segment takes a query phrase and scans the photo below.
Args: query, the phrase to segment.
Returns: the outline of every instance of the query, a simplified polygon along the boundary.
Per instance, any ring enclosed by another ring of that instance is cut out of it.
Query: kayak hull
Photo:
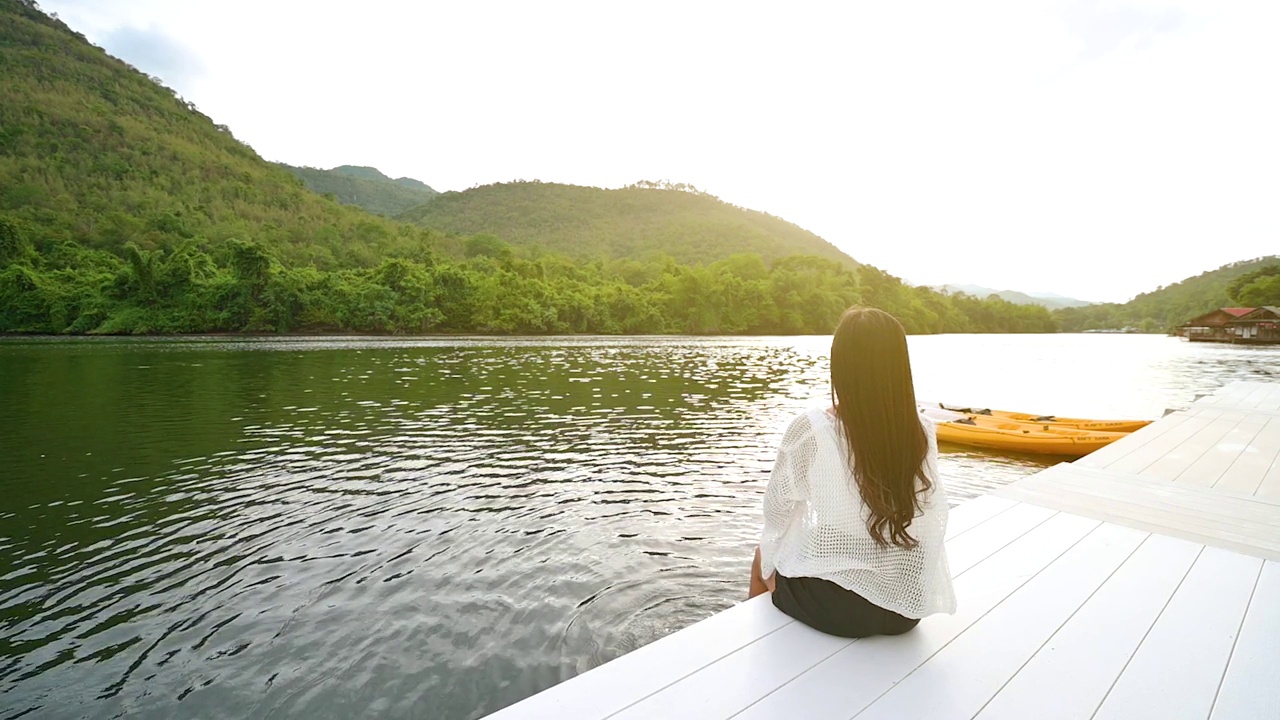
[[[1124,432],[1111,432],[1047,426],[1043,424],[1032,425],[1013,421],[995,421],[983,416],[976,416],[974,425],[955,422],[937,423],[937,437],[940,442],[990,449],[1056,456],[1080,457],[1106,446],[1128,434]]]
[[[1105,420],[1036,415],[1009,411],[967,408],[958,408],[942,405],[941,408],[972,416],[1034,425],[1095,431],[1129,433],[1140,429],[1153,422],[1148,420]]]
[[[1024,413],[1017,413],[1001,411],[992,411],[992,416],[1016,422],[1037,425],[1046,425],[1084,430],[1095,431],[1129,433],[1140,429],[1150,424],[1149,420],[1096,420],[1073,418],[1055,418],[1045,421],[1039,421],[1037,416]]]

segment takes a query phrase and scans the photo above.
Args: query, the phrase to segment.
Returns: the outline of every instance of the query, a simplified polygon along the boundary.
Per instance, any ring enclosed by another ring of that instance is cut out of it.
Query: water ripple
[[[326,339],[0,341],[0,464],[5,473],[0,502],[0,717],[65,716],[478,717],[698,620],[741,600],[764,487],[781,430],[792,413],[825,397],[825,338],[748,339]],[[911,339],[921,397],[1085,415],[1152,416],[1236,377],[1273,374],[1280,353],[1138,337],[951,338]],[[1044,467],[1045,461],[947,449],[941,470],[957,503]],[[1070,381],[1043,377],[1048,366],[1074,368]]]

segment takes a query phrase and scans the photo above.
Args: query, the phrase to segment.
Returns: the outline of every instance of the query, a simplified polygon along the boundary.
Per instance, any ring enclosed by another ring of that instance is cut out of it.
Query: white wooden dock
[[[489,716],[501,720],[639,718],[969,719],[1280,719],[1280,383],[1237,382],[1080,461],[1054,467],[952,510],[947,543],[958,601],[957,613],[929,617],[904,636],[848,640],[818,633],[775,610],[767,595],[745,602]]]

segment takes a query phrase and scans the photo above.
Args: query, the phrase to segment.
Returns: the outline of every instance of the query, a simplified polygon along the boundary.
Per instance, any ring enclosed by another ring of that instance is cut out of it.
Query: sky
[[[814,232],[854,257],[917,284],[964,283],[1117,302],[1233,261],[1280,253],[1280,7],[1273,0],[908,2],[515,1],[135,0],[42,0],[41,6],[117,57],[160,79],[270,160],[323,168],[344,164],[373,165],[389,175],[416,177],[442,192],[523,178],[613,188],[641,180],[683,181],[739,206],[770,212]]]

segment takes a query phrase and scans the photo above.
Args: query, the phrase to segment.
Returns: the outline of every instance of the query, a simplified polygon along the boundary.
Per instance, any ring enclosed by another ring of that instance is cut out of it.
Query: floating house
[[[1228,323],[1232,336],[1231,342],[1254,344],[1275,344],[1280,343],[1280,307],[1272,306],[1264,306],[1256,308]]]
[[[1237,331],[1239,327],[1235,323],[1254,312],[1256,308],[1234,308],[1221,308],[1189,320],[1179,328],[1179,334],[1191,341],[1226,342],[1234,342],[1238,335]]]

